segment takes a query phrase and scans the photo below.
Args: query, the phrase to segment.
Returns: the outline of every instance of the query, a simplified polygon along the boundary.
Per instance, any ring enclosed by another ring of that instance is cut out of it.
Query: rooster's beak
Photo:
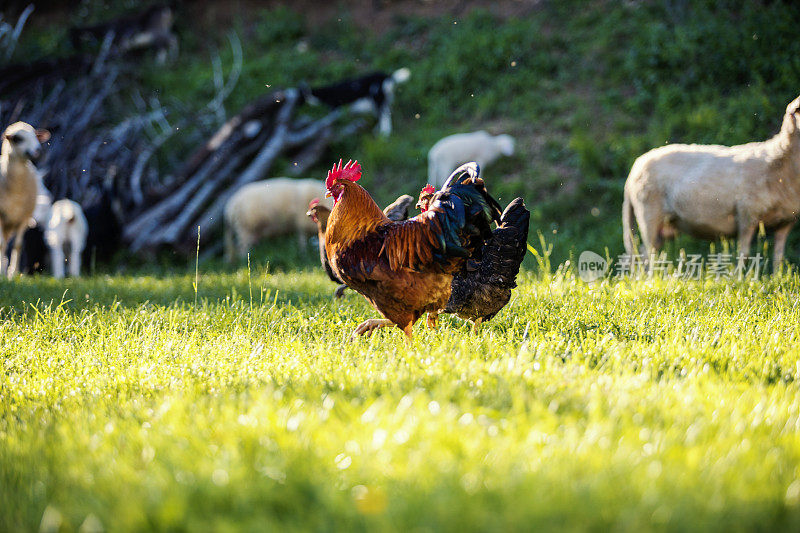
[[[326,198],[332,197],[332,193],[329,191],[327,191],[325,197]]]

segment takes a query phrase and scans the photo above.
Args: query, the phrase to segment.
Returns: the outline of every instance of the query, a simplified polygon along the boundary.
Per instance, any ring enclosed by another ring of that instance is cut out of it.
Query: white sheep
[[[712,239],[722,236],[738,236],[739,254],[748,255],[751,241],[761,222],[768,229],[774,229],[775,238],[773,266],[776,270],[783,258],[787,237],[800,211],[800,96],[787,106],[780,132],[769,140],[728,147],[716,145],[669,145],[652,150],[637,158],[625,183],[622,216],[624,246],[628,254],[635,254],[632,230],[632,215],[636,217],[645,254],[655,253],[662,246],[664,239],[674,237],[679,230],[699,238]]]
[[[305,250],[307,245],[307,236],[316,234],[318,228],[306,215],[310,201],[316,198],[324,198],[326,191],[324,182],[311,179],[295,179],[280,177],[247,184],[242,187],[233,194],[226,204],[224,213],[225,231],[225,258],[231,263],[237,255],[242,256],[261,239],[297,232],[300,248]],[[332,203],[327,200],[322,203],[330,208]]]
[[[41,156],[41,142],[45,142],[51,135],[45,130],[36,130],[27,123],[17,122],[7,127],[3,135],[0,151],[0,275],[5,273],[10,280],[19,269],[20,254],[24,235],[36,206],[39,178],[33,162]],[[14,246],[7,263],[5,257],[6,246],[13,235]]]
[[[445,181],[455,168],[466,162],[475,161],[482,169],[503,155],[509,156],[514,154],[515,148],[515,139],[506,134],[494,136],[482,130],[470,133],[457,134],[442,138],[433,145],[428,154],[428,182],[439,188],[443,185]]]
[[[45,232],[45,241],[49,247],[54,277],[60,279],[64,277],[64,264],[66,260],[65,254],[69,254],[68,264],[70,276],[75,277],[80,276],[81,262],[81,254],[86,245],[88,226],[86,218],[79,204],[69,199],[63,199],[52,203]]]

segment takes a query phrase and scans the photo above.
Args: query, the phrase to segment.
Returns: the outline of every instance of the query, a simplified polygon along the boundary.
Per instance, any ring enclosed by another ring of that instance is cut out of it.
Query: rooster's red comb
[[[309,209],[311,209],[318,205],[320,202],[319,198],[313,198],[309,203]]]
[[[435,192],[435,188],[432,185],[428,184],[422,189],[422,191],[420,192],[427,194],[432,194]]]
[[[335,180],[340,179],[345,179],[354,182],[358,181],[361,176],[361,165],[356,161],[349,160],[343,167],[341,158],[339,163],[333,165],[332,169],[328,172],[326,182],[326,187],[330,188]]]

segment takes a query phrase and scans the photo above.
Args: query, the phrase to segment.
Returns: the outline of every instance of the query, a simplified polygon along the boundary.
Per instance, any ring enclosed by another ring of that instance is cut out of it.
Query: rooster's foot
[[[379,328],[391,326],[394,324],[391,320],[385,319],[370,319],[361,323],[353,332],[350,339],[352,342],[358,336],[366,335],[367,336],[371,335],[372,331]]]

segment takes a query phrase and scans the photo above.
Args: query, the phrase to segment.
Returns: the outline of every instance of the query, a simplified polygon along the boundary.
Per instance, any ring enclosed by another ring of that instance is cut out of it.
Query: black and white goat
[[[351,105],[353,110],[357,112],[372,112],[378,117],[378,124],[377,128],[381,135],[387,136],[391,134],[392,129],[391,116],[391,106],[396,85],[406,82],[410,76],[410,69],[402,68],[389,75],[383,72],[376,72],[355,78],[343,80],[334,84],[315,88],[300,86],[301,96],[306,102],[312,105],[324,104],[332,108],[336,108],[345,105]]]

